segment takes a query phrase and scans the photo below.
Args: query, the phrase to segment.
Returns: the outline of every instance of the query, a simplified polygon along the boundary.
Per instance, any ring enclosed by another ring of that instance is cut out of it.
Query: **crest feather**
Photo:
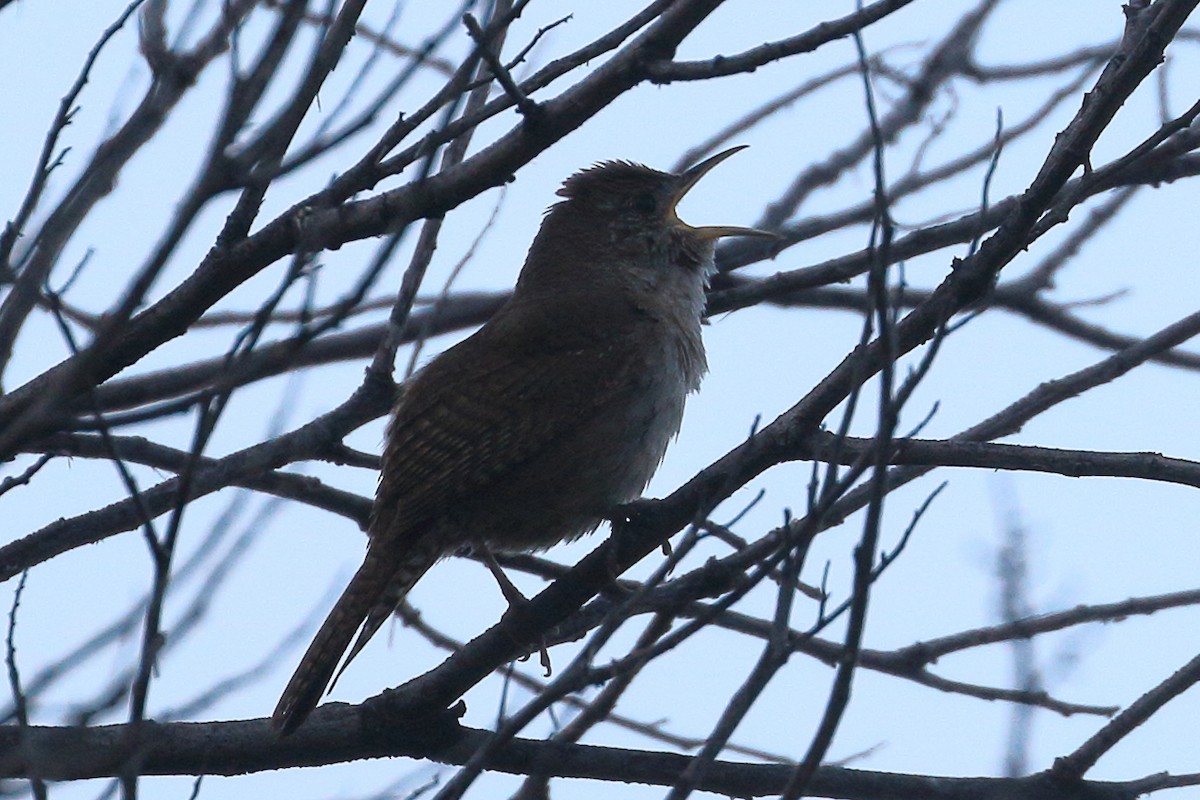
[[[566,198],[576,198],[599,190],[617,193],[632,193],[661,185],[662,181],[671,177],[669,173],[662,172],[641,164],[625,160],[612,160],[597,163],[570,176],[556,192],[558,196]]]

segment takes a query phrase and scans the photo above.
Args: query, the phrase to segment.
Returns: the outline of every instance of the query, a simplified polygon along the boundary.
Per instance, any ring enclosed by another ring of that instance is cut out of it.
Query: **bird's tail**
[[[319,702],[353,636],[366,619],[365,625],[342,669],[353,659],[412,587],[437,559],[436,555],[424,551],[428,548],[414,548],[399,565],[370,552],[332,609],[309,646],[284,690],[272,715],[271,726],[283,735],[293,732],[308,716]]]

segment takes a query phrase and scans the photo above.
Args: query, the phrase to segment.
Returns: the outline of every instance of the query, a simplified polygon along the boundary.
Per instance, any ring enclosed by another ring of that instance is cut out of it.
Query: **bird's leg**
[[[508,602],[510,610],[520,614],[526,612],[530,602],[515,586],[507,576],[485,543],[481,540],[475,540],[473,548],[483,561],[495,579],[502,593]],[[552,670],[550,656],[543,640],[539,645],[539,662],[545,671],[545,677],[550,677]],[[521,642],[516,642],[520,646],[524,646]],[[521,661],[529,657],[526,655]]]
[[[495,579],[503,595],[511,607],[518,607],[523,608],[529,605],[529,601],[508,578],[490,550],[482,540],[477,540],[473,545],[473,549],[480,557]]]

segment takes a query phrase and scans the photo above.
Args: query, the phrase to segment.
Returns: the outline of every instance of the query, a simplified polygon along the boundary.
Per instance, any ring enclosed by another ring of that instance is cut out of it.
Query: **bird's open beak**
[[[705,241],[730,236],[751,236],[779,238],[776,234],[758,229],[735,226],[711,226],[693,227],[679,219],[675,210],[677,204],[696,184],[701,178],[717,165],[734,154],[746,148],[746,144],[723,151],[697,164],[679,175],[679,185],[670,200],[670,216],[674,222],[688,230],[693,235]]]

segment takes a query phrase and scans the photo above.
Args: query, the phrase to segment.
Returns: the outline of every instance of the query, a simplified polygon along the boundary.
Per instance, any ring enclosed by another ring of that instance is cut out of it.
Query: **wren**
[[[535,551],[591,533],[617,506],[637,498],[651,479],[681,423],[686,396],[697,389],[707,368],[700,327],[717,239],[729,236],[773,236],[755,229],[726,226],[691,227],[677,218],[675,204],[713,167],[742,148],[736,146],[676,175],[620,160],[602,163],[570,176],[556,193],[563,199],[548,209],[508,302],[473,335],[431,360],[402,386],[388,429],[365,559],[317,633],[285,689],[272,716],[272,727],[285,734],[298,727],[316,706],[357,630],[358,637],[345,662],[352,660],[420,578],[439,560],[469,546],[489,559],[492,551]]]

